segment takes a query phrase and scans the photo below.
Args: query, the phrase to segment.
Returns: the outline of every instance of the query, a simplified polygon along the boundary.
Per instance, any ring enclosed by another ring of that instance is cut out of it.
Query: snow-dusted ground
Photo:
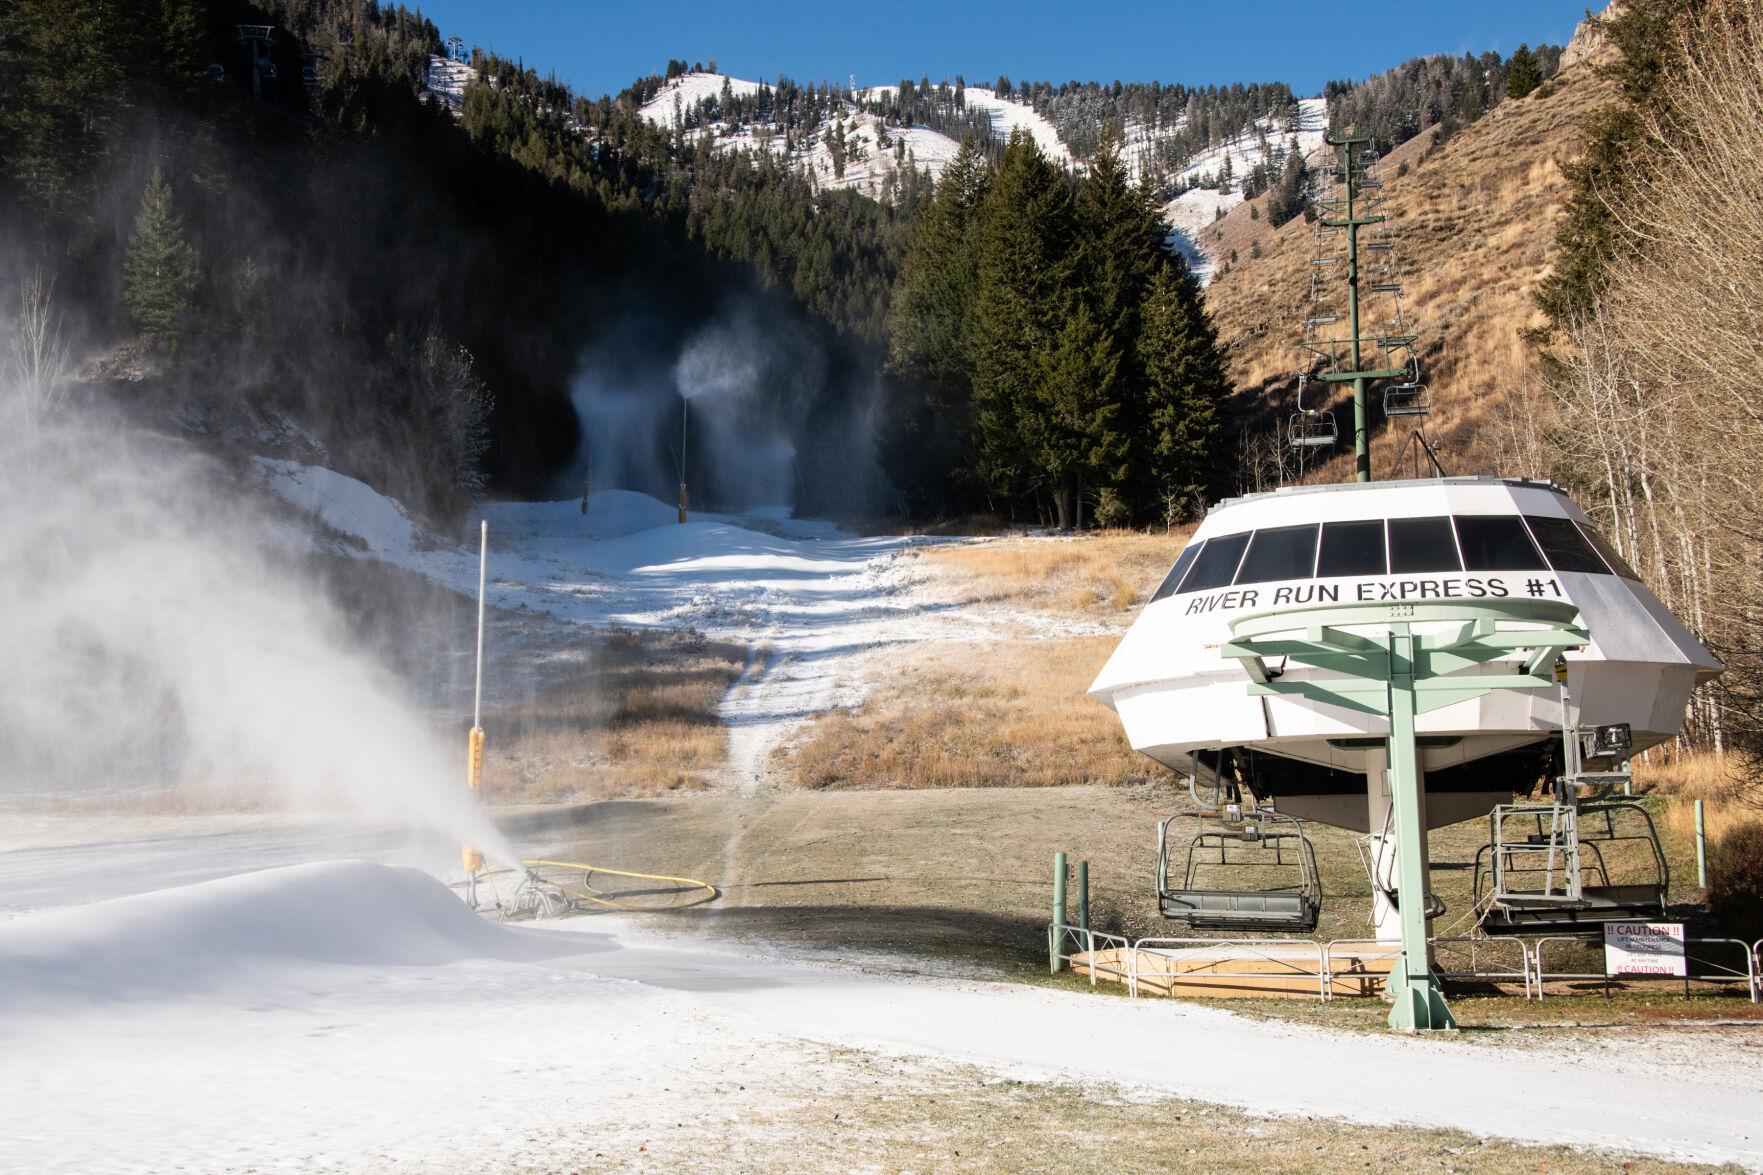
[[[835,965],[778,947],[761,956],[704,939],[667,940],[628,922],[587,918],[536,931],[484,924],[431,878],[452,871],[454,847],[436,839],[313,819],[144,817],[102,830],[85,816],[0,816],[0,1075],[0,1169],[80,1171],[561,1168],[600,1159],[617,1166],[667,1166],[657,1154],[713,1158],[699,1168],[764,1166],[794,1134],[787,1115],[830,1098],[860,1103],[874,1087],[839,1050],[889,1059],[910,1076],[960,1062],[996,1075],[1191,1097],[1263,1112],[1460,1128],[1484,1134],[1763,1165],[1763,1050],[1743,1036],[1628,1035],[1618,1048],[1552,1036],[1502,1047],[1333,1033],[1157,1000],[1133,1001]],[[726,703],[735,790],[760,788],[768,749],[812,713],[861,697],[866,657],[904,641],[982,636],[1000,616],[944,604],[915,569],[909,538],[861,538],[777,510],[676,521],[674,508],[640,494],[599,491],[584,517],[577,502],[491,504],[490,600],[500,608],[544,612],[560,624],[689,625],[755,649]],[[466,590],[476,586],[476,551],[426,532],[395,504],[359,482],[316,467],[266,459],[259,468],[272,490],[323,526],[336,550],[386,560]],[[425,870],[329,860],[356,856]]]
[[[704,1151],[763,1161],[766,1125],[779,1108],[860,1093],[849,1067],[825,1064],[824,1044],[928,1064],[955,1060],[1018,1079],[1122,1085],[1143,1096],[1181,1095],[1278,1114],[1462,1128],[1488,1135],[1630,1149],[1687,1159],[1763,1164],[1763,1075],[1752,1050],[1722,1038],[1632,1040],[1612,1053],[1559,1044],[1505,1047],[1325,1032],[1166,1001],[1130,1001],[969,981],[904,978],[649,936],[610,919],[583,919],[551,929],[504,928],[480,921],[425,874],[362,863],[328,862],[274,870],[0,923],[0,1104],[6,1107],[4,1166],[23,1171],[257,1170],[562,1168],[600,1157],[620,1166],[645,1165],[641,1147],[667,1137]]]
[[[487,597],[495,608],[543,613],[565,623],[694,629],[709,636],[758,647],[723,707],[731,738],[731,779],[748,787],[763,770],[771,748],[803,722],[835,706],[855,705],[871,683],[860,664],[867,649],[937,638],[970,638],[992,631],[995,618],[954,608],[920,589],[912,551],[926,539],[855,537],[826,522],[793,519],[786,509],[763,509],[738,517],[694,512],[680,525],[675,507],[638,492],[595,491],[585,516],[578,501],[486,504],[491,543]],[[272,491],[340,536],[339,552],[375,557],[470,593],[477,589],[477,551],[420,531],[396,502],[341,474],[289,461],[260,460],[260,467]]]

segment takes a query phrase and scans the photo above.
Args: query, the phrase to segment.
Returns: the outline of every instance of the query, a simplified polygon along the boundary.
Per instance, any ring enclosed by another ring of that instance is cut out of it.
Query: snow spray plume
[[[736,508],[793,504],[796,500],[795,448],[790,438],[792,415],[788,409],[818,389],[824,378],[824,357],[813,347],[789,357],[785,341],[764,331],[750,315],[727,316],[696,333],[685,345],[672,371],[680,396],[687,402],[703,457],[694,461],[688,453],[688,476],[694,467],[706,469],[717,498]]]
[[[686,333],[656,319],[628,316],[607,325],[600,339],[583,351],[572,385],[572,398],[583,434],[579,461],[556,485],[559,496],[574,496],[590,473],[594,486],[638,490],[671,501],[683,472],[691,487],[693,507],[734,511],[758,506],[823,504],[833,489],[843,505],[861,507],[870,487],[881,482],[865,417],[874,389],[846,362],[835,362],[826,338],[759,293],[728,301],[710,321]],[[682,412],[690,415],[684,470],[680,458]],[[802,453],[820,457],[808,466]]]
[[[0,647],[6,648],[12,672],[0,677],[0,792],[89,791],[168,784],[269,785],[292,806],[347,806],[370,815],[423,823],[511,863],[513,851],[472,803],[464,782],[464,746],[451,750],[404,704],[386,671],[347,644],[342,620],[293,566],[277,566],[261,545],[276,525],[254,515],[225,469],[172,440],[125,434],[63,412],[55,423],[24,427],[21,388],[9,378],[0,387]]]

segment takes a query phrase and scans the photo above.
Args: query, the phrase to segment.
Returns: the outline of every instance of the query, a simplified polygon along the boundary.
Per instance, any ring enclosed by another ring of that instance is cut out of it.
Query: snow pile
[[[400,502],[379,493],[364,483],[326,468],[260,457],[253,459],[271,490],[290,504],[321,521],[328,528],[363,543],[381,558],[404,566],[410,562],[420,531]]]
[[[583,935],[561,939],[491,924],[469,910],[447,887],[421,871],[360,862],[333,861],[264,870],[195,885],[34,914],[0,924],[0,1005],[69,998],[97,1001],[160,996],[229,986],[242,972],[310,963],[356,966],[435,966],[474,957],[532,961],[596,948],[596,940]]]

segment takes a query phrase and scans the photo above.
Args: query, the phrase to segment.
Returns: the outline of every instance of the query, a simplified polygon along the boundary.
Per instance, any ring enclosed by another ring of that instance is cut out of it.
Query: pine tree
[[[161,170],[155,168],[144,191],[142,207],[129,242],[125,266],[123,300],[136,329],[156,345],[173,353],[192,306],[199,279],[196,253],[186,239],[170,185]]]
[[[1135,437],[1134,464],[1147,471],[1166,524],[1173,524],[1199,507],[1218,457],[1215,452],[1220,406],[1229,388],[1216,333],[1204,310],[1198,284],[1178,257],[1160,268],[1151,282],[1143,310],[1143,328],[1138,340],[1138,361],[1145,372],[1148,427]]]
[[[1045,483],[1024,441],[1024,414],[1035,412],[1035,389],[1043,373],[1038,358],[1048,352],[1070,301],[1069,286],[1073,255],[1071,200],[1064,174],[1046,158],[1032,138],[1018,128],[1012,135],[979,216],[973,336],[973,443],[975,464],[988,489],[1000,496],[1017,500]]]
[[[1277,227],[1283,225],[1304,211],[1309,202],[1309,171],[1301,151],[1294,150],[1288,155],[1285,166],[1268,202],[1268,214],[1270,223]]]
[[[1119,340],[1136,336],[1138,310],[1168,229],[1160,221],[1149,190],[1130,184],[1112,129],[1106,131],[1074,200],[1080,279],[1088,288],[1101,324]]]
[[[965,417],[972,374],[971,327],[977,281],[977,217],[991,183],[990,169],[978,142],[970,137],[943,171],[930,204],[917,218],[888,319],[890,367],[898,374],[927,384],[933,407]]]
[[[1127,474],[1128,442],[1122,428],[1120,394],[1122,357],[1113,337],[1079,299],[1048,345],[1037,357],[1037,370],[1018,424],[1022,447],[1053,491],[1060,528],[1081,527],[1084,489],[1121,482]]]
[[[1522,43],[1507,62],[1507,96],[1511,98],[1524,98],[1533,92],[1542,82],[1541,70],[1527,43]]]
[[[1119,406],[1114,423],[1125,435],[1135,435],[1145,428],[1144,376],[1132,344],[1141,330],[1140,314],[1152,276],[1163,255],[1166,232],[1148,188],[1130,184],[1111,129],[1105,131],[1089,171],[1079,189],[1075,201],[1080,286],[1100,325],[1123,352],[1113,393]],[[1109,477],[1109,487],[1130,511],[1147,504],[1148,486],[1142,470],[1134,470],[1133,484],[1125,485],[1121,477]]]

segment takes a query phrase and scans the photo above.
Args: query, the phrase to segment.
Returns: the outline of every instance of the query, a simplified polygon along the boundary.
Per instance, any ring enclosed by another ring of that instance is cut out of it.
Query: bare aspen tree
[[[26,272],[20,280],[17,308],[5,334],[4,375],[8,392],[28,433],[35,433],[53,416],[65,399],[71,374],[71,352],[61,327],[60,315],[53,305],[53,282],[38,268]]]

